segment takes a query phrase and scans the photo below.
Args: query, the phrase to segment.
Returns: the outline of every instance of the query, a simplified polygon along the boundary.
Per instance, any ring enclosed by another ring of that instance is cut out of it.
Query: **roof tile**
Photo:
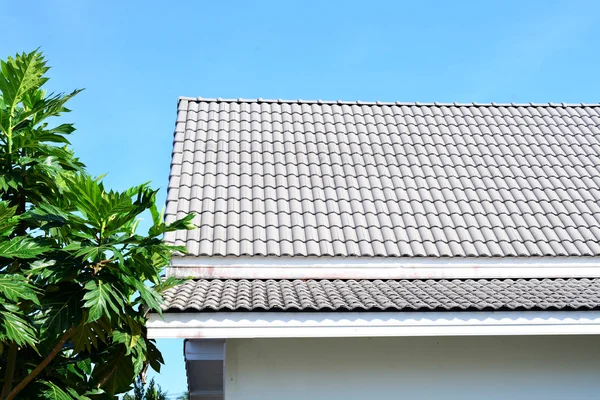
[[[509,279],[423,280],[231,280],[205,279],[187,282],[164,293],[165,303],[162,309],[172,311],[259,310],[263,311],[270,310],[276,311],[295,310],[307,311],[322,310],[357,311],[386,310],[408,311],[431,310],[529,310],[566,309],[595,310],[600,309],[600,279],[575,278],[571,279]]]
[[[190,255],[288,255],[401,257],[405,256],[474,257],[600,255],[600,154],[600,105],[472,105],[328,102],[252,100],[180,99],[166,209],[167,222],[191,212],[202,213],[195,231],[166,235],[165,240],[185,244]]]

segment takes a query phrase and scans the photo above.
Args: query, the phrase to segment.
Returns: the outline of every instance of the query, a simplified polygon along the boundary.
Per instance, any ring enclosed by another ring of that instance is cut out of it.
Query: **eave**
[[[248,338],[357,337],[438,336],[493,336],[516,335],[571,335],[600,334],[600,311],[503,311],[485,312],[455,311],[453,312],[246,312],[166,313],[163,318],[155,314],[151,315],[147,324],[149,337],[154,338],[192,338],[215,339]]]

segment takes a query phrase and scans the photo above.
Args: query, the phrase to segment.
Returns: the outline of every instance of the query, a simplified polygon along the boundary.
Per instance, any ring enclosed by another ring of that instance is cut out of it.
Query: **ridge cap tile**
[[[179,96],[180,99],[202,102],[246,102],[251,103],[255,102],[301,104],[305,103],[310,104],[352,104],[378,106],[387,105],[434,107],[454,106],[465,107],[542,107],[560,108],[571,107],[600,107],[600,102],[596,103],[568,103],[564,102],[558,103],[549,102],[543,103],[525,102],[521,103],[513,102],[506,103],[488,102],[442,102],[434,101],[428,102],[412,101],[381,101],[377,100],[373,101],[353,100],[328,100],[320,99],[314,100],[300,99],[288,99],[240,98],[225,98],[197,97]]]

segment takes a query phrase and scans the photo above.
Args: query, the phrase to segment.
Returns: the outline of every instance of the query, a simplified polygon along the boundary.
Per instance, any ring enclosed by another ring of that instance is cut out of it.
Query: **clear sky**
[[[93,1],[64,0],[23,2],[0,0],[0,25],[3,29],[0,57],[41,47],[52,64],[50,90],[59,91],[86,88],[71,104],[73,111],[68,117],[79,128],[73,139],[74,148],[93,174],[107,173],[106,183],[118,190],[147,180],[164,189],[167,183],[177,96],[183,96],[384,101],[494,102],[600,102],[600,1],[551,0],[486,1],[270,1]],[[159,342],[168,363],[157,380],[172,393],[183,392],[186,384],[181,341],[172,340]]]

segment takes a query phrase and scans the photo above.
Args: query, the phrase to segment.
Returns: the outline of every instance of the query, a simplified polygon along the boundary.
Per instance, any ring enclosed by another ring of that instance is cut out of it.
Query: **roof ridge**
[[[469,103],[451,102],[402,102],[362,101],[326,100],[282,99],[244,98],[209,98],[197,97],[179,96],[178,101],[183,100],[201,102],[219,102],[230,103],[234,102],[241,103],[268,103],[291,104],[329,104],[352,105],[364,105],[368,106],[379,105],[416,106],[451,106],[474,107],[491,107],[489,106],[501,107],[583,107],[587,106],[592,107],[596,107],[600,106],[600,102],[596,103],[555,103],[551,102],[545,103],[500,103],[492,102],[486,103],[473,102]]]

